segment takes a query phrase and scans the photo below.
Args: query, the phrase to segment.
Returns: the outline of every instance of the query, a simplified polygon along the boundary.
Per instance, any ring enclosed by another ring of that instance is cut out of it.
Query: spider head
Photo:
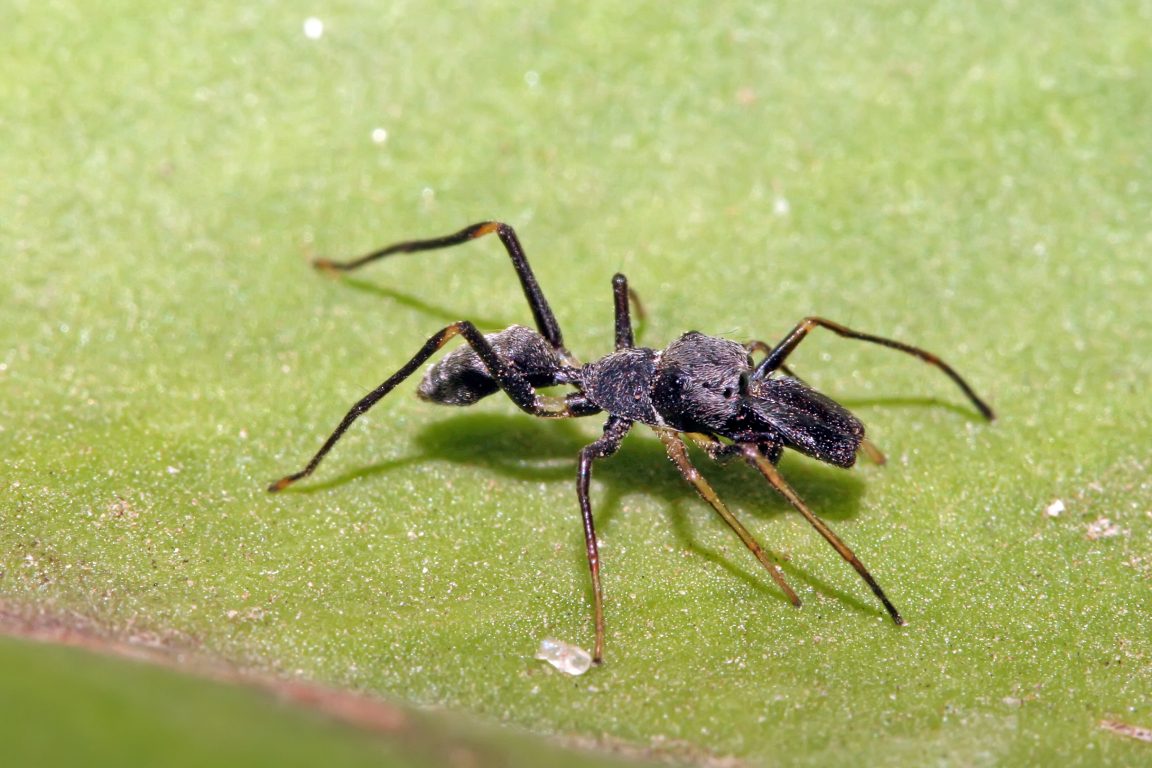
[[[851,466],[864,435],[863,424],[838,403],[791,377],[754,377],[754,367],[745,347],[734,342],[689,331],[659,354],[651,399],[666,425],[682,431],[707,433],[741,442],[777,445],[792,448],[824,462],[843,467]]]

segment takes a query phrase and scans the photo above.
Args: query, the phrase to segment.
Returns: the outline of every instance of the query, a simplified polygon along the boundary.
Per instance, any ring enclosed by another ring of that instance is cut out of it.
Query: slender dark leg
[[[633,421],[616,416],[610,416],[605,424],[602,437],[580,450],[577,481],[577,495],[582,516],[587,556],[592,580],[594,607],[595,643],[592,656],[596,664],[602,663],[605,637],[605,627],[598,547],[589,495],[589,488],[593,461],[614,454],[629,431]]]
[[[630,312],[630,300],[634,295],[628,286],[627,279],[623,274],[617,273],[612,279],[614,303],[615,349],[619,350],[633,348],[635,344]]]
[[[878,465],[884,465],[887,461],[885,454],[868,438],[864,436],[858,448],[858,453],[865,455],[869,460]],[[753,340],[744,345],[750,354],[758,352],[769,354],[773,349],[765,342],[758,340]],[[801,382],[806,383],[788,365],[782,364],[778,368],[786,375]]]
[[[628,285],[626,277],[619,273],[613,277],[613,286],[615,307],[617,351],[623,348],[631,348],[635,346],[635,337],[640,336],[647,318],[647,313],[637,293]],[[627,336],[622,336],[621,323],[621,317],[626,317]],[[639,329],[633,332],[632,327],[632,316],[633,312],[636,318]],[[621,344],[622,338],[627,338],[627,344]]]
[[[858,573],[885,607],[895,624],[901,625],[905,623],[899,612],[889,600],[881,588],[860,560],[844,542],[818,517],[812,512],[780,474],[777,468],[761,451],[759,447],[753,444],[742,444],[745,457],[751,465],[761,472],[774,488],[783,495],[790,504],[805,517],[808,521]]]
[[[823,327],[843,337],[869,342],[900,351],[918,358],[938,368],[950,378],[964,393],[982,415],[989,420],[993,420],[995,416],[992,410],[954,369],[938,357],[920,348],[882,337],[858,332],[840,324],[818,317],[807,317],[799,323],[787,337],[768,353],[767,357],[757,367],[753,375],[753,379],[762,379],[775,370],[782,367],[786,359],[811,330],[817,327]]]
[[[757,353],[761,353],[765,355],[769,354],[772,350],[772,346],[761,340],[752,340],[744,344],[744,346],[750,355]]]
[[[766,357],[772,353],[774,347],[761,340],[753,340],[744,344],[750,355],[757,353],[764,354]],[[803,382],[803,380],[787,365],[781,364],[778,369],[783,371],[785,375]]]
[[[666,447],[668,455],[682,475],[693,486],[697,492],[721,517],[737,535],[748,549],[766,569],[794,606],[799,606],[802,602],[785,579],[782,571],[750,533],[728,509],[711,486],[690,461],[681,434],[669,429],[654,429]]]
[[[439,249],[454,246],[493,233],[498,235],[511,259],[534,317],[538,330],[555,349],[564,350],[561,330],[541,290],[520,243],[512,227],[504,223],[491,221],[474,224],[453,234],[438,238],[400,242],[380,249],[350,261],[338,262],[327,259],[316,259],[314,264],[317,268],[338,271],[351,271],[371,262],[398,253],[407,253]]]
[[[356,419],[367,411],[413,373],[447,342],[457,335],[462,335],[473,348],[501,387],[520,408],[534,415],[558,418],[585,414],[574,412],[565,398],[541,397],[521,374],[501,361],[487,341],[470,321],[460,321],[446,327],[431,337],[411,359],[395,373],[354,405],[302,471],[283,477],[268,487],[269,492],[280,491],[296,481],[311,474],[326,455]]]

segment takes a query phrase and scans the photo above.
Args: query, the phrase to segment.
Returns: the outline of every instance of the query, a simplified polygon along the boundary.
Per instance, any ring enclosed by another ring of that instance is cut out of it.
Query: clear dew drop
[[[584,674],[591,666],[592,660],[590,654],[582,648],[553,638],[545,638],[541,642],[535,658],[546,662],[565,674],[576,676]]]

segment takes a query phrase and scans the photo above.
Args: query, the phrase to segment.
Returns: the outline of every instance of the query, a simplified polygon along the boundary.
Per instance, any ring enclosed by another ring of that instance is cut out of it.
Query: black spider
[[[810,510],[775,468],[785,447],[838,467],[852,467],[860,450],[883,462],[883,456],[865,439],[864,425],[842,406],[791,375],[784,361],[813,328],[821,327],[847,338],[862,340],[905,352],[933,365],[953,380],[986,419],[994,419],[993,411],[949,365],[924,350],[897,341],[862,333],[819,317],[806,317],[775,347],[756,341],[744,344],[689,331],[663,350],[634,346],[627,281],[621,273],[612,277],[615,311],[615,353],[581,366],[564,347],[561,331],[510,225],[485,221],[445,237],[394,244],[349,262],[315,261],[317,268],[346,272],[392,254],[445,248],[495,232],[509,253],[534,317],[537,331],[516,324],[496,334],[482,335],[470,321],[454,322],[432,336],[404,366],[353,406],[304,469],[272,483],[268,491],[277,492],[311,473],[351,424],[414,372],[455,335],[468,342],[428,369],[417,391],[421,399],[461,407],[502,390],[523,411],[543,418],[566,418],[608,413],[602,437],[579,451],[577,490],[593,587],[595,633],[594,662],[602,661],[605,631],[598,548],[589,496],[592,462],[613,454],[636,421],[654,429],[680,473],[725,521],[766,569],[794,606],[801,603],[776,564],[722,502],[688,458],[685,437],[697,443],[716,460],[739,456],[761,473],[863,578],[898,626],[905,622],[863,564],[827,525]],[[537,388],[567,384],[576,390],[562,397],[540,395]],[[758,364],[752,360],[753,352],[766,355]]]

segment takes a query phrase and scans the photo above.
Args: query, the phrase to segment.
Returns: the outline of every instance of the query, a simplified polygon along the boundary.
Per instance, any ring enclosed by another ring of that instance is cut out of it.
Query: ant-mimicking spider
[[[268,490],[274,493],[311,474],[351,424],[412,374],[457,334],[468,344],[454,350],[428,369],[417,390],[422,400],[464,407],[501,390],[523,411],[542,418],[572,418],[608,413],[602,436],[579,451],[577,492],[592,583],[595,638],[593,661],[603,661],[605,628],[599,554],[589,493],[593,462],[614,454],[635,422],[655,430],[676,468],[750,550],[795,607],[802,603],[779,567],[726,506],[688,458],[686,438],[699,445],[716,461],[740,456],[772,485],[861,576],[898,626],[905,621],[857,556],[800,498],[776,467],[785,447],[841,468],[851,468],[860,450],[883,462],[883,455],[865,439],[864,425],[842,406],[795,377],[784,362],[811,330],[822,327],[846,338],[869,342],[906,353],[938,368],[954,382],[987,420],[995,419],[993,411],[952,367],[931,353],[905,343],[860,332],[820,317],[806,317],[775,347],[758,341],[743,344],[690,331],[662,350],[635,346],[627,279],[620,273],[613,277],[615,352],[582,366],[564,346],[561,331],[512,227],[500,222],[482,222],[445,237],[396,243],[346,263],[317,259],[315,267],[344,273],[393,254],[442,249],[496,233],[511,259],[536,323],[536,331],[519,325],[485,336],[468,320],[454,322],[430,337],[416,354],[395,373],[355,404],[304,468],[273,483]],[[537,388],[566,384],[576,390],[563,396],[540,395]],[[753,362],[752,353],[765,354],[760,363]]]

